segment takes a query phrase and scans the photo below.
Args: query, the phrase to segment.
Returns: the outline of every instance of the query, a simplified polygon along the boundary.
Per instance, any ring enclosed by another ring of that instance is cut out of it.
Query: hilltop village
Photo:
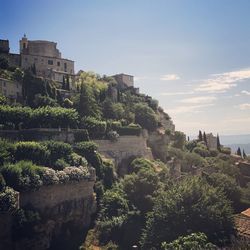
[[[219,137],[209,133],[199,131],[197,139],[189,140],[183,132],[177,131],[171,117],[159,106],[158,101],[142,93],[134,85],[134,76],[124,73],[108,76],[81,70],[75,74],[74,61],[63,58],[55,42],[37,40],[33,41],[24,36],[19,42],[20,49],[19,54],[10,53],[9,40],[0,40],[0,249],[12,250],[33,249],[122,249],[216,249],[223,247],[230,249],[246,249],[250,239],[249,223],[250,219],[250,158],[243,152],[232,153],[230,149],[221,145]]]

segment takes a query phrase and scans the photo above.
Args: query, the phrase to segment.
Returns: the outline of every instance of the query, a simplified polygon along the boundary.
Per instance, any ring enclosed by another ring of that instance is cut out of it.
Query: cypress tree
[[[219,135],[217,133],[217,147],[218,151],[221,151],[221,147]]]
[[[239,146],[236,153],[237,155],[242,157],[242,155],[240,147]]]
[[[203,135],[203,139],[204,141],[206,146],[208,146],[207,139],[205,131],[204,131]]]
[[[243,148],[243,158],[246,159],[247,157],[246,153],[245,152]]]
[[[203,140],[202,132],[199,130],[198,140],[200,141],[204,141]]]

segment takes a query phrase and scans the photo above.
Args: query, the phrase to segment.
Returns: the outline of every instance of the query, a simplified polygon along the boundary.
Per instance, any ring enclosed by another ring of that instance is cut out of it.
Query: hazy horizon
[[[245,0],[235,1],[222,0],[202,1],[189,0],[179,1],[159,1],[140,0],[117,1],[113,0],[101,1],[69,1],[8,1],[0,0],[0,16],[4,23],[1,28],[0,38],[10,40],[11,52],[18,52],[19,40],[25,32],[29,40],[49,40],[57,42],[63,57],[74,60],[76,70],[94,71],[101,74],[111,75],[117,73],[124,72],[135,76],[135,86],[140,87],[141,92],[153,96],[173,119],[177,130],[183,131],[188,135],[196,135],[199,130],[227,135],[250,134],[250,18],[249,14],[250,2]]]

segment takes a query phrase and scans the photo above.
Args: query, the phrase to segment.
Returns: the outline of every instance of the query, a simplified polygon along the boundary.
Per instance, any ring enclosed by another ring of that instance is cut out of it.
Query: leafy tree
[[[236,208],[240,201],[241,195],[241,191],[234,178],[222,173],[213,173],[207,177],[209,184],[210,184],[216,188],[217,188],[222,191],[225,195],[227,199],[229,199],[232,203],[234,208]]]
[[[169,190],[165,192],[161,192],[155,200],[154,206],[152,212],[150,212],[146,225],[146,227],[141,239],[142,249],[150,249],[154,247],[159,250],[161,242],[170,242],[176,239],[180,236],[184,236],[190,234],[190,233],[201,232],[205,233],[210,241],[223,244],[224,240],[228,240],[234,231],[234,228],[232,216],[232,210],[229,202],[225,197],[223,193],[212,187],[203,180],[197,177],[188,178],[180,183],[178,183]]]
[[[185,143],[186,139],[186,137],[184,133],[180,131],[175,131],[174,138],[173,147],[175,147],[181,149],[182,149]]]
[[[179,237],[175,240],[169,243],[163,242],[162,245],[162,249],[165,250],[177,250],[175,249],[182,250],[198,250],[203,249],[216,250],[217,248],[215,245],[209,242],[207,236],[203,233],[192,233],[192,234],[185,236],[181,236]]]
[[[77,109],[79,113],[82,117],[84,116],[88,116],[99,117],[100,115],[100,111],[94,95],[92,90],[90,86],[86,84],[82,84],[81,87],[80,93],[79,102],[77,106]]]
[[[137,174],[126,175],[122,181],[121,182],[122,188],[125,192],[128,199],[131,204],[144,214],[151,210],[153,205],[153,195],[159,188],[159,178],[158,176],[152,169],[150,170],[142,168]]]
[[[142,127],[147,129],[151,131],[155,129],[156,129],[158,124],[156,115],[152,109],[145,104],[143,103],[139,103],[134,106],[135,116],[135,122],[141,125]]]

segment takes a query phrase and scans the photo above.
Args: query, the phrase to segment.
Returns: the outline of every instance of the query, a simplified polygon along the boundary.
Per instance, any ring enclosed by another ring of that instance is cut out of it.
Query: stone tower
[[[19,40],[20,48],[20,54],[23,53],[24,50],[27,49],[28,44],[28,40],[26,36],[26,34],[24,34],[24,35],[20,41]]]

